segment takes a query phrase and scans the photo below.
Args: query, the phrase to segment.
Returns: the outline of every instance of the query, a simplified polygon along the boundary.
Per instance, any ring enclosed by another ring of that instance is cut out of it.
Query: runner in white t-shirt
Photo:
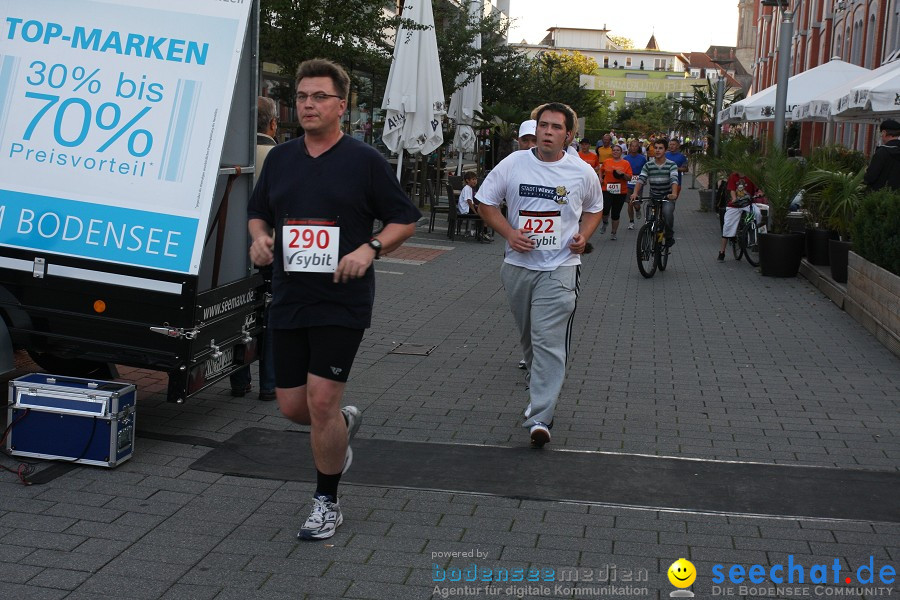
[[[530,402],[524,426],[529,428],[532,445],[540,447],[549,441],[555,407],[564,381],[569,343],[570,326],[574,316],[579,280],[580,258],[590,237],[601,221],[603,205],[600,183],[593,169],[582,160],[565,152],[565,143],[575,128],[574,113],[562,103],[548,103],[537,113],[537,146],[531,150],[512,153],[493,169],[476,194],[480,203],[479,214],[487,224],[508,241],[501,275],[512,313],[520,332],[522,348],[530,375]],[[500,213],[499,204],[505,197],[508,207],[506,218]]]

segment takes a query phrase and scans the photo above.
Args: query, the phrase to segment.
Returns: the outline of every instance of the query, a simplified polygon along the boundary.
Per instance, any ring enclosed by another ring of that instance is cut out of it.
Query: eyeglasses
[[[319,104],[325,102],[329,98],[337,98],[342,99],[342,96],[333,94],[329,94],[322,92],[312,94],[300,93],[296,93],[296,98],[299,103],[305,103],[307,99],[311,99],[315,104]]]

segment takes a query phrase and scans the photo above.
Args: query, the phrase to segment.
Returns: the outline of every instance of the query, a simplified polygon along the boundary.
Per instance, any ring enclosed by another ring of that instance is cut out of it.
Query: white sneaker
[[[342,470],[342,474],[346,473],[352,463],[353,457],[353,452],[350,443],[361,425],[362,415],[358,408],[354,406],[347,406],[341,409],[341,411],[347,424],[348,436],[348,444],[344,464]]]
[[[617,237],[614,233],[610,235],[610,240],[613,241],[617,240]]]
[[[525,370],[527,366],[527,364],[525,360],[523,359],[519,361],[517,367],[522,370]]]
[[[536,422],[530,429],[531,447],[539,448],[543,447],[545,444],[550,442],[551,437],[549,429],[544,423]]]
[[[600,227],[599,233],[603,235],[606,231],[607,227],[607,223],[602,223]]]
[[[343,520],[340,508],[337,501],[332,502],[329,496],[313,496],[313,508],[311,513],[297,535],[298,539],[305,540],[317,540],[329,538],[333,536],[337,527],[342,524]]]
[[[630,222],[628,226],[628,230],[634,230],[634,222]]]

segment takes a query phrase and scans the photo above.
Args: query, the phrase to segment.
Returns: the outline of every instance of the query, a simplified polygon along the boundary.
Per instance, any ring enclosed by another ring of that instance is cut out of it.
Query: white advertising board
[[[0,0],[0,245],[197,275],[251,1],[245,0]]]

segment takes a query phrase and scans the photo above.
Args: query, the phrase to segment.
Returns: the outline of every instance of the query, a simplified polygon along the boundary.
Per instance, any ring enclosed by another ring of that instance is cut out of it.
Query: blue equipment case
[[[34,373],[9,381],[8,423],[10,427],[5,449],[14,456],[66,461],[80,464],[113,467],[131,457],[134,449],[136,397],[135,385],[111,381],[94,380]]]

